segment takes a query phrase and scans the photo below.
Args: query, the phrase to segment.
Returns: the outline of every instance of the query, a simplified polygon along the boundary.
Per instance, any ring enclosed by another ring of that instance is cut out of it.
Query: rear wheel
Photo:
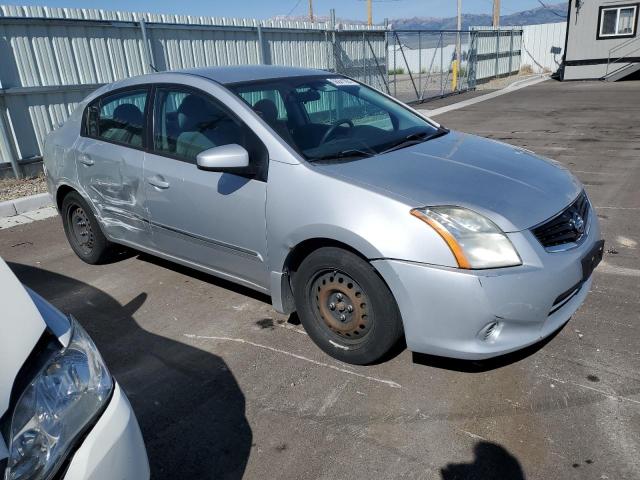
[[[325,247],[314,252],[305,259],[293,276],[294,292],[298,314],[307,332],[317,345],[328,354],[344,362],[355,364],[368,364],[378,360],[390,350],[402,335],[402,325],[400,315],[394,298],[388,288],[370,264],[356,255],[343,249],[332,247]]]
[[[61,210],[64,229],[68,240],[71,247],[80,259],[90,264],[98,264],[108,260],[112,245],[107,239],[102,232],[95,217],[87,203],[84,200],[77,192],[71,192],[64,197]]]

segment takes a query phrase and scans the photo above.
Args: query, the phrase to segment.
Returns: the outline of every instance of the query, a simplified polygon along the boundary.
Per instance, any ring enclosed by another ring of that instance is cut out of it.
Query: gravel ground
[[[0,201],[4,201],[16,199],[21,197],[47,192],[47,187],[44,175],[40,175],[32,178],[20,179],[20,180],[12,178],[8,179],[0,179]]]

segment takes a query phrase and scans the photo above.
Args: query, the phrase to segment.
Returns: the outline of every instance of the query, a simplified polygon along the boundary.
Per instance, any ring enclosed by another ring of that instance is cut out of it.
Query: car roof
[[[231,84],[235,83],[291,77],[320,76],[326,76],[330,72],[314,69],[282,66],[262,65],[241,65],[237,66],[230,66],[210,67],[176,70],[172,73],[179,73],[196,75],[207,78],[222,84]]]

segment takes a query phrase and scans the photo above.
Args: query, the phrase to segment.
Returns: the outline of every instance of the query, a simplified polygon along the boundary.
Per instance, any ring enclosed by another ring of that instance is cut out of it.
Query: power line
[[[300,4],[302,0],[297,0],[297,2],[295,4],[287,14],[286,16],[290,16],[293,12]]]
[[[566,15],[562,15],[558,13],[550,7],[542,2],[542,0],[537,0],[540,5],[544,8],[548,10],[553,14],[557,16],[562,18],[566,18]]]

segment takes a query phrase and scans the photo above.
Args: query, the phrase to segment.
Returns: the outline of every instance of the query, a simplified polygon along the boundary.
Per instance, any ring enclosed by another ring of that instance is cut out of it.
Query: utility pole
[[[372,26],[373,23],[372,18],[372,0],[367,0],[367,11],[368,25],[371,26]]]
[[[458,62],[458,66],[460,65],[461,55],[461,40],[460,31],[462,28],[462,22],[461,18],[462,12],[462,0],[457,0],[457,24],[456,45],[456,61]]]
[[[493,0],[493,22],[492,24],[494,29],[498,29],[500,25],[500,0]]]
[[[308,0],[308,4],[309,18],[310,22],[314,23],[313,5],[313,0]]]

